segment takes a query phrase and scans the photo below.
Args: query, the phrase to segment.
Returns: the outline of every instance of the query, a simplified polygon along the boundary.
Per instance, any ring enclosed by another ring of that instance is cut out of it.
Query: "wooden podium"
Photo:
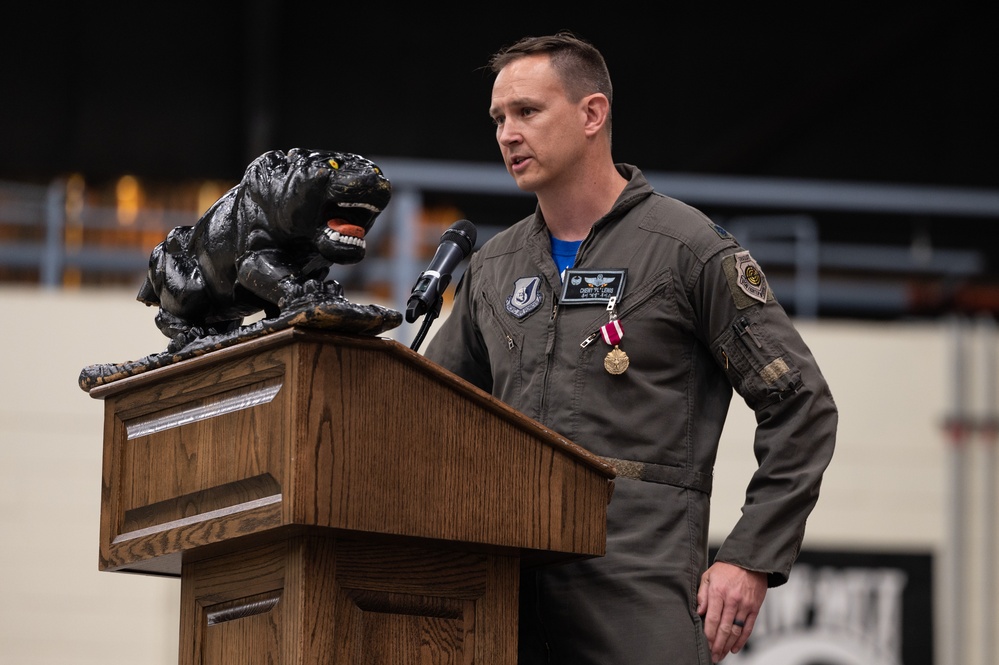
[[[514,664],[516,660],[519,569],[604,554],[606,513],[615,473],[610,465],[392,340],[293,328],[93,388],[90,395],[105,402],[99,569],[181,577],[180,665],[239,664]]]

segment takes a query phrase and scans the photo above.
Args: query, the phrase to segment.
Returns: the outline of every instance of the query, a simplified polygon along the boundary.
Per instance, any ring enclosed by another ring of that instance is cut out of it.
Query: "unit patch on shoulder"
[[[738,309],[744,309],[755,302],[766,303],[772,296],[765,275],[757,262],[753,259],[748,251],[743,251],[723,258],[723,265],[735,303]]]
[[[538,308],[543,302],[543,294],[540,288],[541,277],[537,276],[520,278],[515,281],[513,292],[506,300],[505,306],[507,311],[518,319],[523,318]]]

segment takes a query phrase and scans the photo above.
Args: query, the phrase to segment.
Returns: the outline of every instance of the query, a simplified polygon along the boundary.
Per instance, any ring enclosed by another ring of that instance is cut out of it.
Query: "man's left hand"
[[[767,590],[767,573],[752,571],[724,562],[716,562],[702,575],[697,597],[697,612],[703,617],[705,634],[711,650],[713,663],[717,663],[730,653],[736,653],[742,649],[752,632]]]

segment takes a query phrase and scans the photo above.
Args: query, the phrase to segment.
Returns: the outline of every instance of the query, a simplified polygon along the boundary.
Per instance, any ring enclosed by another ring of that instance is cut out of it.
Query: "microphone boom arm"
[[[427,334],[433,322],[439,315],[441,311],[443,303],[443,296],[439,296],[436,300],[428,309],[424,316],[423,321],[418,333],[411,346],[411,350],[418,352],[419,348]]]

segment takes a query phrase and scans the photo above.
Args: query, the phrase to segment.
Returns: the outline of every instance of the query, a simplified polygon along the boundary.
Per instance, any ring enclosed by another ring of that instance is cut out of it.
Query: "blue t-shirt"
[[[564,271],[573,266],[580,245],[583,240],[573,241],[567,241],[559,240],[553,236],[551,237],[552,255],[560,275],[564,274]]]

